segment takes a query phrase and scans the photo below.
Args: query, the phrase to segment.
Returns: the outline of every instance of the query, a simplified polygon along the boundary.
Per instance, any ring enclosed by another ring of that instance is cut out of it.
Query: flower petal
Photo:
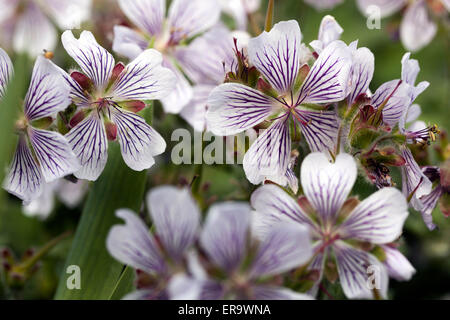
[[[12,163],[9,170],[9,173],[2,186],[10,193],[18,197],[26,202],[29,202],[39,197],[43,190],[43,177],[38,164],[35,160],[29,147],[25,136],[21,135],[19,138],[18,144]]]
[[[301,293],[296,292],[292,290],[286,288],[273,286],[262,285],[252,287],[252,298],[256,300],[312,300],[313,298],[309,295]]]
[[[420,67],[418,61],[414,59],[410,59],[410,53],[406,53],[403,57],[401,62],[402,64],[402,80],[411,86],[411,103],[430,85],[428,81],[424,81],[415,86],[416,81],[418,74],[420,71]]]
[[[317,211],[323,221],[333,221],[350,193],[356,180],[357,174],[357,169],[355,161],[352,156],[342,153],[338,155],[334,163],[330,163],[326,155],[322,153],[312,153],[305,158],[302,164],[300,177],[302,187],[307,198]]]
[[[250,221],[250,208],[246,203],[232,202],[225,202],[211,207],[207,215],[203,231],[201,235],[200,242],[203,248],[214,263],[228,273],[234,271],[243,261],[246,251],[247,241],[247,237]]]
[[[295,110],[302,122],[300,122],[301,131],[307,142],[312,152],[330,151],[334,151],[337,140],[339,128],[338,120],[335,111],[314,111],[306,110],[299,107]]]
[[[363,47],[356,50],[353,54],[352,86],[352,90],[350,94],[347,98],[347,100],[350,105],[354,103],[359,95],[363,93],[366,93],[369,88],[370,83],[373,77],[375,64],[375,59],[373,54],[368,48]]]
[[[279,274],[300,266],[305,263],[311,258],[313,254],[309,230],[304,226],[287,222],[280,222],[274,226],[260,244],[250,271],[250,276],[254,278],[265,276],[271,276]]]
[[[352,54],[351,50],[344,42],[337,40],[328,45],[320,55],[313,65],[300,90],[297,104],[306,103],[329,103],[343,100],[348,94],[350,89],[349,84],[352,66]]]
[[[191,100],[193,96],[193,90],[189,82],[181,71],[168,59],[164,59],[163,66],[169,69],[174,73],[176,77],[174,90],[169,94],[167,96],[160,99],[163,105],[164,111],[167,113],[172,113],[176,114],[180,112]]]
[[[376,6],[380,11],[380,18],[383,18],[389,16],[398,11],[407,4],[407,0],[358,0],[357,2],[358,6],[363,14],[370,17],[371,11],[367,10],[372,6]]]
[[[150,168],[155,162],[154,157],[164,152],[166,148],[166,143],[162,137],[149,125],[145,121],[142,117],[134,113],[125,111],[122,109],[114,108],[111,113],[111,119],[117,127],[117,134],[123,158],[126,164],[132,169],[136,171],[141,171]]]
[[[289,165],[291,150],[291,141],[289,132],[288,119],[285,117],[275,121],[269,128],[265,130],[251,146],[245,155],[243,161],[243,166],[247,179],[254,184],[259,184],[265,181],[269,177],[277,176],[280,177],[284,177]]]
[[[7,54],[4,50],[0,48],[0,99],[3,97],[6,92],[6,89],[9,82],[12,78],[14,72],[13,67],[11,60]]]
[[[0,0],[0,6],[2,9],[0,12],[0,23],[2,23],[6,20],[10,19],[11,17],[14,13],[17,8],[19,1],[20,0]]]
[[[190,277],[184,274],[177,274],[169,281],[167,290],[170,300],[199,300],[202,292],[202,286],[203,282]]]
[[[443,190],[441,185],[439,185],[433,189],[432,192],[427,195],[421,197],[420,200],[422,207],[420,211],[423,219],[425,223],[430,231],[435,230],[436,226],[433,222],[433,220],[432,213],[436,206],[439,200],[443,194]]]
[[[68,141],[79,161],[81,165],[81,169],[73,174],[80,179],[86,179],[94,182],[101,174],[106,164],[108,155],[107,150],[107,138],[103,122],[95,110],[92,113],[70,131],[66,136]]]
[[[420,0],[411,4],[406,11],[400,27],[400,37],[403,44],[407,50],[415,52],[428,45],[432,40],[437,32],[437,27],[435,22],[430,18],[425,1]]]
[[[391,242],[397,239],[401,234],[403,229],[403,225],[408,215],[408,209],[406,200],[400,191],[394,188],[389,187],[381,189],[364,200],[352,211],[341,225],[338,231],[342,239],[356,239],[361,241],[365,241],[376,244],[383,244]]]
[[[61,38],[62,44],[69,55],[75,60],[82,70],[94,83],[96,87],[100,90],[105,88],[111,76],[115,63],[113,56],[106,50],[98,44],[91,32],[87,31],[83,31],[78,40],[73,36],[72,32],[69,30],[64,32]]]
[[[386,260],[384,262],[388,273],[390,277],[395,279],[399,281],[409,281],[416,272],[415,268],[411,264],[403,254],[398,250],[389,246],[384,245],[386,246],[382,246],[386,256]]]
[[[43,50],[52,50],[56,47],[57,39],[57,34],[55,28],[48,19],[34,2],[28,2],[25,9],[24,13],[20,15],[14,29],[13,46],[15,52],[28,53],[32,58],[42,54]]]
[[[377,279],[378,281],[378,291],[382,298],[387,298],[388,280],[388,274],[384,266],[372,255],[364,251],[352,247],[341,241],[338,241],[333,245],[336,258],[340,282],[345,295],[350,299],[370,299],[374,297],[374,292],[369,285],[377,285]],[[374,277],[375,283],[372,282],[370,277]]]
[[[114,38],[112,47],[113,51],[120,55],[124,56],[131,60],[135,59],[137,57],[147,48],[149,44],[147,40],[140,34],[132,29],[124,26],[114,26]]]
[[[186,105],[180,113],[180,116],[188,122],[196,131],[201,132],[205,131],[206,125],[206,119],[208,98],[215,86],[211,85],[197,85],[193,87],[193,97],[191,101]]]
[[[216,0],[174,0],[170,6],[168,19],[171,30],[173,30],[171,36],[171,41],[177,43],[182,40],[192,37],[200,33],[205,31],[215,25],[218,21],[220,17],[220,6]]]
[[[240,84],[231,83],[227,83],[219,86],[212,91],[208,99],[208,111],[206,117],[208,129],[216,135],[223,136],[233,135],[244,131],[251,128],[265,120],[273,111],[275,100],[254,89]]]
[[[280,22],[274,25],[270,32],[264,32],[257,37],[250,40],[248,47],[248,53],[250,61],[264,76],[279,93],[288,93],[292,88],[296,79],[300,67],[299,58],[300,56],[302,35],[297,21],[293,20],[285,22]]]
[[[39,162],[43,177],[46,182],[51,182],[65,176],[73,173],[80,169],[80,165],[71,147],[65,138],[60,133],[32,128],[28,129],[29,137],[35,156]]]
[[[162,55],[157,51],[153,49],[148,49],[142,53],[125,68],[112,88],[112,99],[117,101],[132,100],[153,100],[163,98],[172,92],[176,79],[172,71],[167,68],[162,67]]]
[[[156,243],[149,233],[149,229],[133,211],[126,209],[121,209],[116,211],[116,216],[126,221],[124,225],[115,225],[110,230],[107,238],[106,245],[109,252],[114,258],[123,263],[148,273],[163,274],[166,269],[166,265],[159,249]]]
[[[193,243],[196,239],[200,221],[200,212],[198,207],[191,195],[188,189],[179,189],[169,186],[163,186],[154,189],[147,194],[147,205],[150,209],[152,220],[156,228],[156,232],[164,248],[174,260],[179,261],[182,259],[185,252]]]
[[[69,29],[80,28],[80,24],[84,21],[88,20],[91,14],[92,0],[63,1],[59,0],[44,0],[46,7],[58,25],[62,29]]]
[[[126,0],[119,0],[118,2],[120,7],[129,20],[139,27],[140,31],[144,31],[150,36],[155,36],[160,34],[162,30],[163,24],[163,20],[165,15],[166,7],[166,0],[136,0],[132,1]]]
[[[342,27],[338,24],[336,20],[333,16],[327,15],[322,19],[318,35],[318,39],[310,43],[311,46],[319,55],[327,45],[336,40],[340,39],[341,35],[342,35],[343,31]]]
[[[52,116],[58,112],[63,110],[71,103],[69,86],[64,82],[60,72],[51,61],[41,56],[39,56],[36,61],[33,71],[30,86],[25,99],[25,114],[28,120],[34,120],[46,117]]]
[[[317,225],[300,207],[296,201],[280,188],[274,185],[267,184],[257,189],[251,196],[251,205],[256,210],[253,214],[252,225],[252,230],[258,238],[262,239],[266,237],[270,231],[272,227],[281,221],[300,224],[306,226],[312,230],[317,230]]]
[[[401,117],[405,111],[409,107],[411,103],[410,92],[410,85],[403,83],[398,86],[400,80],[392,80],[381,85],[372,96],[372,104],[377,110],[389,97],[389,99],[384,107],[382,114],[383,114],[383,120],[387,125],[393,126],[398,123]]]
[[[31,217],[35,217],[41,220],[46,220],[51,214],[54,208],[55,202],[55,192],[56,182],[43,185],[43,190],[40,196],[28,203],[23,206],[23,212],[26,216]]]

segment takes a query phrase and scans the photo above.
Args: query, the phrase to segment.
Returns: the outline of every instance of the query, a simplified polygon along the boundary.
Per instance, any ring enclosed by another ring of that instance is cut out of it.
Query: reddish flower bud
[[[131,101],[127,101],[120,104],[123,109],[136,113],[142,110],[146,107],[146,105],[143,101],[137,100],[133,100]]]
[[[125,65],[123,63],[119,62],[113,69],[110,81],[111,81],[111,83],[115,82],[119,77],[121,73],[122,73],[125,68]]]
[[[86,116],[86,112],[83,110],[81,110],[75,114],[71,119],[69,123],[69,126],[72,128],[79,124]]]
[[[93,86],[92,80],[82,73],[77,71],[75,71],[71,73],[71,78],[75,80],[80,86],[83,90],[90,91],[90,90]]]
[[[106,132],[108,140],[111,141],[115,141],[117,137],[117,127],[114,123],[110,122],[106,122],[105,125]]]

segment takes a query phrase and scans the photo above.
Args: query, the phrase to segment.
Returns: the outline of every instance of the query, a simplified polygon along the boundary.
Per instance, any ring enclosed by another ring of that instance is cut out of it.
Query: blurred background
[[[347,0],[332,10],[319,12],[300,0],[275,0],[275,21],[294,19],[299,22],[306,44],[316,39],[321,20],[325,14],[333,15],[344,30],[342,38],[347,43],[359,39],[359,46],[369,47],[375,56],[375,72],[371,87],[372,92],[385,81],[400,78],[401,68],[400,60],[406,51],[398,40],[398,26],[401,20],[401,13],[382,20],[382,29],[369,30],[366,26],[366,18],[361,14],[353,0]],[[450,299],[450,222],[437,210],[432,214],[439,229],[431,232],[425,226],[420,215],[412,211],[406,225],[401,248],[418,272],[409,282],[402,283],[391,280],[390,297],[394,299]],[[82,204],[76,208],[69,209],[57,200],[52,214],[45,221],[35,217],[28,217],[23,214],[20,202],[2,191],[4,200],[0,210],[0,248],[7,247],[18,257],[26,254],[28,249],[41,247],[54,238],[66,232],[75,230],[81,213]],[[411,56],[419,61],[421,70],[417,81],[429,81],[432,85],[415,101],[422,106],[423,113],[421,119],[430,124],[436,123],[441,130],[450,130],[450,95],[449,68],[450,64],[449,33],[441,27],[431,44]],[[52,299],[71,241],[70,237],[61,242],[47,254],[30,280],[18,291],[11,293],[0,283],[0,298],[39,299]],[[241,165],[224,165],[222,166],[204,166],[201,184],[204,207],[217,200],[232,199],[248,199],[254,188],[246,182]],[[111,49],[112,29],[115,24],[123,24],[127,21],[121,14],[114,1],[95,0],[93,20],[82,27],[86,29],[92,30],[97,38],[106,48]],[[171,145],[157,166],[150,170],[149,186],[167,183],[174,184],[188,184],[198,168],[194,166],[176,166],[170,163],[170,155]],[[187,124],[175,115],[164,115],[160,106],[156,104],[154,127],[170,142],[172,128],[181,127],[189,128]],[[67,70],[74,65],[62,48],[58,47],[55,51],[55,62]],[[365,196],[374,190],[361,180],[355,187],[353,193]],[[256,20],[263,27],[265,10],[267,1],[263,1],[261,12],[256,14]],[[434,161],[433,147],[430,147],[429,161]],[[341,292],[330,290],[336,298],[342,298]],[[224,17],[225,21],[233,26],[229,17]]]

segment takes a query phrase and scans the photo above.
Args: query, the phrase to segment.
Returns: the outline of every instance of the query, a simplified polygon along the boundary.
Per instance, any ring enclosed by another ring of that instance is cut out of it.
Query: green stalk
[[[273,24],[274,12],[274,0],[269,0],[266,14],[265,27],[265,31],[268,32],[272,29]]]

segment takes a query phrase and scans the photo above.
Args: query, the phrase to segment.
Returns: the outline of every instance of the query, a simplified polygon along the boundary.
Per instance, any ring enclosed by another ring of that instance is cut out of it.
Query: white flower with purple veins
[[[100,176],[107,162],[107,156],[108,140],[118,140],[125,163],[133,170],[140,171],[150,168],[155,162],[154,157],[164,152],[166,144],[162,137],[136,113],[146,107],[145,101],[159,99],[170,93],[174,87],[175,77],[169,69],[162,67],[162,57],[160,53],[152,49],[145,50],[126,66],[120,63],[116,65],[113,56],[98,44],[91,32],[83,31],[79,39],[75,39],[71,31],[66,31],[62,36],[62,43],[67,52],[79,65],[83,73],[76,71],[69,76],[64,72],[65,78],[71,87],[72,100],[80,109],[71,120],[70,124],[72,128],[66,136],[81,164],[81,169],[74,174],[77,178],[95,181]]]
[[[59,133],[48,130],[56,113],[65,109],[70,103],[70,88],[63,80],[58,68],[50,61],[39,55],[36,61],[33,72],[29,89],[25,98],[22,117],[16,122],[16,130],[19,136],[17,148],[7,177],[3,185],[6,190],[27,202],[39,197],[43,189],[44,184],[48,183],[70,174],[79,169],[80,165],[67,140]],[[5,88],[3,86],[10,77],[13,71],[9,59],[4,51],[0,50],[0,92],[4,92]]]
[[[344,1],[342,0],[304,0],[304,1],[318,10],[322,10],[331,9],[340,4]]]
[[[248,18],[249,15],[254,13],[259,10],[261,4],[261,0],[220,0],[220,4],[223,11],[233,17],[236,23],[237,29],[242,30],[247,30]]]
[[[297,224],[287,223],[275,224],[264,240],[259,243],[256,248],[249,237],[249,230],[251,222],[251,207],[243,203],[229,202],[211,206],[200,239],[200,243],[207,256],[215,267],[225,274],[225,280],[217,280],[213,278],[202,279],[201,299],[250,299],[263,300],[312,299],[307,295],[298,293],[270,282],[273,277],[292,270],[306,263],[312,256],[312,249],[308,229]],[[250,262],[248,256],[252,256]],[[250,250],[255,250],[253,254]]]
[[[116,214],[125,221],[125,225],[116,225],[110,230],[107,240],[107,248],[112,256],[123,263],[129,265],[138,270],[138,290],[128,295],[124,299],[169,299],[167,287],[172,287],[171,281],[174,277],[183,275],[183,261],[187,253],[197,238],[200,225],[200,212],[188,189],[181,190],[170,186],[163,186],[152,190],[147,196],[147,204],[155,229],[155,234],[150,234],[149,229],[139,217],[132,211],[125,209],[118,210]],[[192,296],[198,296],[194,286],[188,289],[193,291]],[[182,293],[173,291],[174,296]],[[150,279],[152,285],[147,284]]]
[[[233,49],[235,45],[232,39],[236,39],[236,50],[240,50],[247,45],[250,36],[245,32],[237,32],[231,33],[225,26],[219,25],[214,27],[201,36],[192,41],[187,47],[180,48],[178,52],[178,59],[182,63],[184,71],[194,83],[193,90],[194,94],[191,100],[183,109],[180,114],[194,129],[201,132],[205,130],[206,124],[207,101],[210,93],[217,86],[223,83],[227,72],[232,71],[237,68],[236,53]]]
[[[368,280],[371,269],[378,270],[376,282],[378,293],[385,298],[387,293],[388,274],[396,274],[396,278],[409,279],[415,270],[407,263],[395,263],[395,260],[389,259],[387,268],[369,251],[376,246],[389,245],[401,235],[404,222],[408,216],[407,203],[401,192],[394,188],[383,188],[361,202],[354,198],[347,199],[357,178],[357,167],[354,158],[347,154],[339,154],[333,164],[324,153],[312,153],[305,158],[301,168],[301,182],[305,195],[296,201],[276,185],[262,186],[253,194],[251,200],[252,206],[256,210],[253,229],[260,238],[264,239],[280,221],[309,227],[313,239],[314,255],[308,268],[312,270],[318,270],[323,274],[324,269],[334,265],[337,269],[341,285],[347,298],[371,298],[374,294]],[[373,246],[368,249],[368,243]],[[401,254],[395,250],[397,256]]]
[[[375,6],[380,9],[381,18],[389,16],[397,12],[406,7],[400,27],[400,37],[403,44],[407,50],[415,52],[428,45],[434,37],[437,31],[437,26],[428,12],[433,11],[428,5],[426,0],[415,0],[411,1],[407,0],[358,0],[357,2],[359,7],[363,14],[370,15],[371,13],[370,7]],[[444,12],[450,8],[441,8]],[[445,7],[446,0],[442,3]]]
[[[277,94],[269,95],[246,86],[235,83],[222,84],[213,91],[209,97],[207,117],[208,128],[215,134],[220,136],[237,134],[266,121],[271,121],[270,127],[262,133],[246,154],[243,163],[247,178],[254,184],[258,184],[270,177],[272,181],[276,182],[284,178],[288,169],[291,153],[290,123],[294,123],[295,131],[299,127],[312,151],[334,150],[338,127],[337,119],[335,110],[328,110],[326,105],[342,100],[348,95],[349,79],[352,63],[352,54],[347,45],[340,41],[333,42],[322,52],[309,71],[307,64],[301,65],[302,49],[300,28],[296,21],[277,23],[269,33],[265,32],[249,41],[248,51],[250,63],[255,66]],[[324,104],[323,110],[306,109],[305,104]]]
[[[5,47],[11,47],[17,52],[25,52],[34,57],[39,55],[45,50],[52,50],[56,47],[58,35],[54,22],[58,28],[63,29],[79,28],[81,22],[86,21],[90,16],[91,4],[91,0],[31,0],[27,1],[17,0],[0,0],[0,25],[2,29],[2,33],[0,40]]]
[[[216,0],[173,0],[166,19],[166,0],[119,0],[119,4],[122,10],[132,23],[136,26],[137,30],[122,26],[115,26],[113,48],[115,52],[131,59],[136,57],[147,48],[154,48],[163,53],[163,65],[173,71],[177,75],[176,87],[173,93],[161,98],[165,111],[172,113],[179,113],[193,97],[193,90],[188,80],[182,73],[183,64],[178,60],[178,50],[184,45],[186,41],[208,30],[218,22],[220,15],[220,7]]]

